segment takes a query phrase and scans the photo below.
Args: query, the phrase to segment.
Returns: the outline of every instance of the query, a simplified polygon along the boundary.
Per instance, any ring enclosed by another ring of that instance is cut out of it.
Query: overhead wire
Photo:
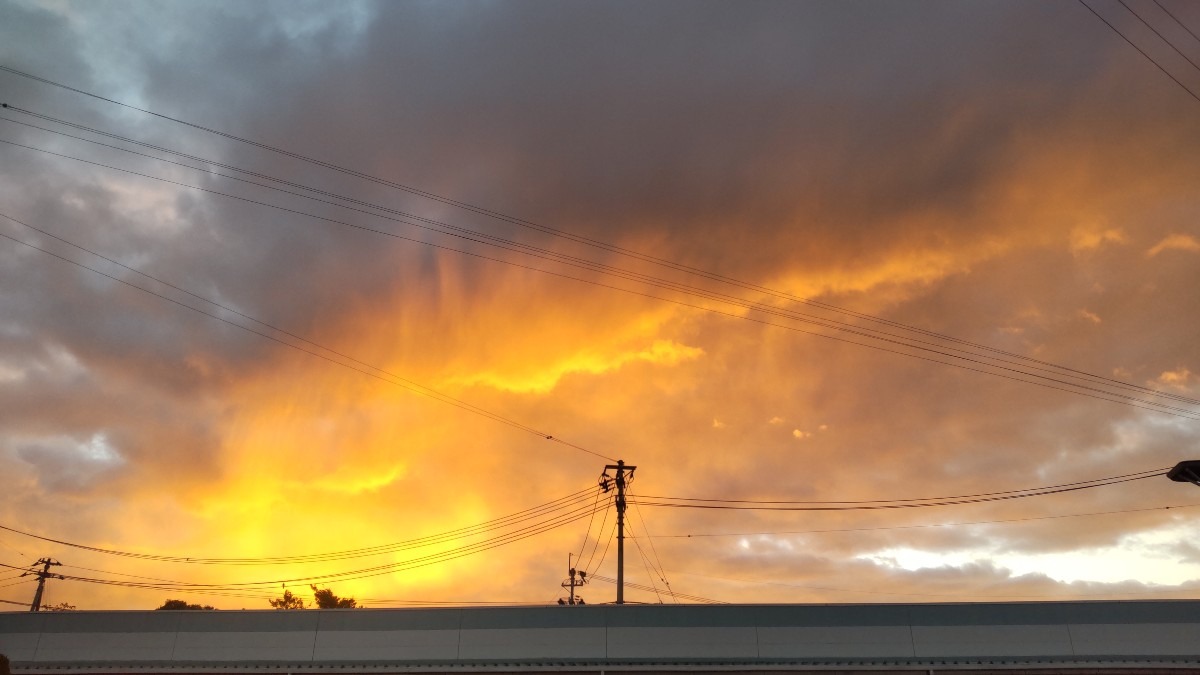
[[[379,577],[446,562],[511,543],[541,534],[586,518],[584,514],[557,520],[528,532],[516,533],[452,550],[377,567],[337,573],[319,574],[296,578],[250,581],[232,581],[232,583],[216,584],[181,583],[177,584],[147,583],[78,577],[74,575],[64,575],[65,579],[98,584],[173,591],[203,591],[207,590],[244,591],[285,584],[337,583]]]
[[[1177,54],[1183,58],[1198,71],[1200,71],[1200,65],[1177,47],[1174,43],[1164,36],[1161,32],[1148,22],[1136,11],[1123,0],[1118,0],[1121,5],[1131,14],[1135,17],[1165,43],[1173,49]]]
[[[1162,65],[1134,42],[1114,25],[1098,12],[1083,0],[1077,0],[1082,5],[1143,56],[1193,98],[1200,102],[1200,96],[1172,74]]]
[[[2,540],[0,540],[0,545],[9,550],[23,557],[33,560],[33,558],[27,554],[9,545]]]
[[[1188,419],[1200,420],[1200,412],[1137,397],[1008,367],[877,334],[808,318],[797,318],[793,312],[762,307],[748,308],[761,313],[800,321],[820,327],[848,333],[886,344],[935,354],[964,362],[949,361],[788,325],[780,324],[749,316],[626,288],[418,239],[223,192],[188,184],[1,139],[1,143],[119,171],[159,181],[356,229],[537,272],[695,309],[890,353],[1099,400]],[[155,294],[195,311],[335,363],[334,359],[307,350],[159,294]],[[549,435],[545,438],[606,459],[614,459]],[[984,368],[993,368],[1038,379],[1030,380]],[[46,252],[42,249],[12,237],[6,238]],[[96,270],[62,257],[62,259],[87,269]],[[746,306],[734,301],[721,301],[741,307]],[[972,363],[985,367],[976,368],[963,363]],[[559,260],[554,260],[561,264],[579,267]],[[144,291],[154,293],[141,287],[129,284]],[[384,379],[372,373],[365,372],[370,376]],[[536,257],[540,255],[517,251]],[[106,274],[115,280],[129,283]],[[712,299],[700,292],[699,296]]]
[[[587,517],[587,506],[566,513],[549,516],[538,523],[501,534],[485,540],[401,561],[352,570],[279,579],[231,582],[219,584],[213,583],[180,583],[179,588],[203,588],[214,587],[226,589],[251,589],[257,587],[272,587],[280,584],[349,581],[385,575],[449,561],[526,539],[579,521]],[[123,583],[117,585],[138,585],[161,586],[161,584]]]
[[[421,537],[368,547],[296,556],[230,557],[176,556],[133,552],[93,546],[35,534],[0,524],[1,530],[52,543],[88,551],[122,557],[164,562],[199,564],[222,564],[227,565],[268,564],[272,565],[323,562],[376,555],[423,547],[505,528],[558,512],[571,509],[589,497],[593,487],[543,504],[480,523]]]
[[[600,498],[602,491],[597,489],[595,496],[595,500],[593,505],[593,509],[589,518],[588,526],[581,544],[580,550],[576,557],[582,562],[583,553],[587,546],[590,536],[592,527],[594,523],[594,518],[596,513],[599,508]]]
[[[742,532],[691,533],[657,534],[656,538],[679,538],[768,536],[806,534],[847,533],[934,528],[964,526],[1003,524],[1082,517],[1088,517],[1200,507],[1200,503],[1188,504],[1070,514],[1003,519],[887,526],[847,528],[833,528],[794,530],[781,530]]]
[[[540,437],[603,459],[616,460],[603,454],[564,440],[540,430],[457,399],[374,366],[366,366],[379,372],[372,372],[338,360],[228,319],[151,290],[1,232],[0,236],[82,268],[211,318],[282,345],[402,388]],[[270,325],[224,305],[202,297],[111,259],[1,212],[1,217],[39,232],[153,280],[181,291],[267,327],[358,363],[362,362],[311,341]]]
[[[449,550],[381,566],[335,573],[281,579],[246,582],[204,583],[168,581],[125,581],[65,574],[61,575],[64,580],[99,584],[103,585],[166,591],[218,594],[235,592],[243,594],[260,588],[292,583],[344,582],[380,576],[446,562],[532,537],[578,521],[586,517],[586,513],[571,513],[548,519],[534,526],[524,528],[487,540]]]
[[[1028,488],[937,497],[870,500],[748,500],[717,498],[705,498],[673,497],[653,495],[638,495],[643,499],[652,499],[703,502],[772,504],[803,504],[826,505],[859,504],[873,504],[903,502],[921,502],[966,499],[1047,490],[1092,484],[1134,477],[1141,478],[1164,475],[1170,467],[1163,467],[1101,478]]]
[[[655,582],[656,572],[651,572],[651,565],[645,553],[640,544],[636,539],[631,539],[634,543],[648,578],[650,582],[650,586],[658,601],[658,604],[663,604],[662,598]],[[629,538],[632,533],[632,522],[627,522],[625,526],[628,533],[625,538]]]
[[[710,499],[708,503],[657,501],[637,501],[640,505],[664,508],[682,508],[716,510],[787,511],[856,511],[906,509],[963,505],[994,502],[1050,495],[1108,486],[1154,477],[1157,473],[1131,478],[1127,478],[1080,486],[976,498],[950,498],[938,501],[911,502],[901,501],[894,503],[831,503],[824,505],[802,502],[761,502],[743,501],[732,503],[716,502]]]
[[[951,358],[963,360],[968,363],[975,363],[1000,370],[1012,372],[1017,372],[1021,375],[1025,375],[1039,378],[1043,380],[1065,384],[1070,387],[1075,387],[1083,390],[1069,389],[1031,380],[1022,380],[1022,378],[1005,375],[1000,372],[979,369],[957,363],[949,362],[934,358],[925,357],[914,354],[876,345],[866,344],[863,342],[845,339],[842,337],[820,333],[814,331],[766,321],[749,316],[739,315],[735,313],[718,310],[708,306],[692,304],[685,301],[668,298],[663,298],[658,295],[638,292],[631,289],[609,285],[591,280],[583,279],[580,277],[557,273],[554,271],[537,268],[499,258],[481,255],[478,253],[456,249],[455,247],[429,243],[423,240],[415,239],[369,227],[362,226],[347,222],[307,213],[298,210],[285,208],[279,205],[256,201],[257,200],[233,195],[226,193],[201,187],[179,183],[176,181],[155,177],[151,175],[135,172],[119,167],[114,167],[100,163],[60,154],[47,150],[31,147],[31,146],[0,139],[0,143],[4,143],[12,145],[16,145],[16,147],[39,151],[51,155],[60,156],[65,158],[108,168],[112,168],[118,171],[129,173],[143,177],[162,181],[165,183],[187,187],[201,191],[213,193],[216,195],[238,199],[245,202],[262,205],[295,214],[308,216],[314,219],[326,221],[353,228],[360,229],[364,229],[364,231],[387,235],[393,238],[410,241],[439,249],[457,252],[466,255],[480,258],[495,262],[512,265],[515,267],[526,269],[554,276],[564,277],[566,279],[588,283],[591,285],[615,289],[618,291],[632,294],[663,301],[696,309],[716,313],[726,316],[743,319],[754,322],[795,331],[800,333],[822,337],[826,337],[826,339],[844,342],[848,344],[872,348],[874,350],[891,353],[898,354],[902,356],[924,360],[926,362],[935,363],[952,366],[962,369],[1002,378],[1018,382],[1022,382],[1036,386],[1051,389],[1059,390],[1062,392],[1084,396],[1094,399],[1112,402],[1116,404],[1124,405],[1150,411],[1161,412],[1176,417],[1180,417],[1190,419],[1200,419],[1200,413],[1182,408],[1160,404],[1159,402],[1143,399],[1136,398],[1136,396],[1125,395],[1085,386],[1079,383],[1059,381],[1054,378],[1048,377],[1014,369],[995,364],[980,362],[976,359],[957,356],[953,354],[942,352],[926,347],[922,347],[874,335],[866,334],[856,330],[834,327],[831,325],[822,324],[818,323],[821,327],[847,331],[853,334],[862,335],[879,341],[910,348],[917,350],[939,354]],[[186,307],[217,319],[221,321],[235,325],[238,327],[287,345],[287,343],[273,336],[265,335],[239,324],[229,321],[225,318],[215,316],[210,313],[199,310],[192,306],[180,303],[176,300],[164,297],[161,294],[160,297],[164,298]],[[574,444],[563,441],[556,437],[551,436],[547,436],[546,440],[554,441],[565,444],[565,446],[573,447],[589,454],[593,454],[603,459],[613,459],[590,450],[578,447]],[[336,360],[308,351],[294,345],[288,345],[317,357],[336,363]],[[769,315],[782,316],[787,316],[780,312],[772,310],[757,310]],[[39,247],[30,245],[24,241],[7,237],[7,238],[29,246],[47,253]],[[1116,396],[1116,399],[1110,399],[1094,394],[1089,394],[1086,392],[1096,392],[1105,394],[1111,396]],[[124,283],[128,283],[113,276],[105,275],[115,280]],[[81,264],[79,266],[94,271],[98,271]],[[369,375],[373,377],[379,377],[366,371],[364,375]],[[69,259],[63,258],[67,262],[75,263]],[[134,285],[134,287],[145,290],[144,288]],[[816,323],[813,321],[804,321],[807,323]],[[1140,403],[1148,405],[1138,405]]]
[[[649,581],[650,581],[650,588],[655,595],[659,605],[664,604],[660,593],[654,581],[655,573],[651,571],[651,567],[646,557],[639,544],[635,547],[637,548]],[[634,544],[637,544],[636,539]]]
[[[1088,383],[1118,388],[1191,404],[1200,404],[1199,400],[1082,371],[884,319],[822,303],[789,296],[763,288],[770,294],[913,332],[1000,355],[993,356],[868,328],[830,318],[803,313],[636,272],[534,246],[427,218],[226,164],[30,111],[16,106],[5,106],[11,110],[63,125],[229,169],[399,216],[394,217],[303,194],[147,154],[0,116],[1,120],[132,154],[273,190],[435,232],[574,267],[651,285],[836,330],[845,330],[873,338],[877,335],[911,341],[910,347],[925,345],[1017,366],[1028,363],[1024,368],[1082,380]],[[227,194],[20,144],[7,142],[13,145],[181,186],[239,199]],[[1081,385],[1015,369],[1003,369],[1073,386]],[[249,199],[253,203],[313,217],[321,217]],[[1083,387],[1087,390],[1119,395],[1107,390]],[[963,357],[934,350],[925,350],[956,358]],[[974,359],[964,359],[969,362],[996,365]],[[424,226],[410,220],[417,220],[429,224]],[[359,228],[383,234],[372,228]]]
[[[332,166],[319,162],[319,160],[311,160],[308,158],[304,158],[303,156],[290,153],[274,148],[270,148],[270,146],[264,146],[266,145],[256,143],[252,141],[248,141],[247,139],[242,139],[235,136],[228,135],[221,132],[196,125],[185,122],[183,122],[180,120],[176,120],[173,118],[168,117],[149,111],[138,108],[135,109],[140,110],[149,114],[155,115],[176,121],[184,124],[188,124],[189,126],[193,126],[197,128],[212,132],[212,133],[216,133],[223,136],[244,142],[247,142],[258,146],[261,147],[267,148],[281,152],[285,154],[289,154],[289,156],[298,157],[304,159],[306,160],[304,161],[312,161],[323,165],[324,166]],[[10,72],[12,72],[26,76],[30,76],[27,74],[23,73],[19,73],[19,72],[9,68],[1,67],[0,68],[1,69],[6,70]],[[54,83],[50,82],[50,81],[35,77],[34,79],[52,84],[56,86],[63,86],[56,83]],[[91,96],[95,96],[92,94],[88,94],[87,92],[83,92],[79,90],[73,89],[72,89],[68,87],[68,89]],[[444,203],[449,203],[453,204],[457,206],[462,204],[458,202],[456,202],[452,200],[449,200]],[[102,99],[104,100],[119,104],[120,105],[127,105],[117,102],[110,99]],[[591,512],[591,517],[594,519],[595,510],[595,506],[593,506],[593,508]],[[413,192],[416,194],[421,194],[425,197],[425,193],[418,191]],[[1160,392],[1159,392],[1152,390],[1147,390],[1159,395]],[[584,544],[586,548],[587,539],[587,535],[585,535],[585,539]],[[589,527],[588,531],[590,534],[591,522],[593,521],[589,521]],[[643,559],[645,563],[646,561],[645,556],[643,551]],[[593,547],[593,555],[594,555],[596,547]],[[1111,395],[1115,395],[1108,392],[1105,392]],[[236,310],[229,309],[231,310],[228,311],[235,311],[236,313]],[[1120,4],[1125,5],[1124,1]],[[598,546],[598,538],[597,540],[597,548]],[[1138,480],[1136,479],[1129,479],[1132,480]],[[1031,496],[1037,496],[1035,495],[1028,495]],[[639,552],[640,550],[640,544],[639,546]],[[581,556],[582,554],[582,548],[581,550]],[[99,98],[104,98],[102,97],[96,97]],[[129,107],[134,107],[132,106],[126,106]],[[1082,488],[1076,488],[1079,489],[1084,489]],[[659,562],[661,568],[661,561],[660,563]],[[1157,0],[1155,0],[1157,5]],[[114,261],[109,261],[112,262],[116,262]],[[651,541],[652,544],[652,538],[650,541]],[[1174,18],[1173,16],[1172,14],[1172,18]],[[224,309],[228,309],[230,308],[226,308]],[[1058,367],[1060,366],[1056,366],[1054,367]],[[1096,486],[1092,486],[1090,487],[1094,487]],[[597,498],[598,500],[598,496],[597,494]],[[607,512],[606,510],[606,514],[607,516]],[[602,526],[603,528],[603,524],[602,522]],[[1090,374],[1087,375],[1091,376]],[[1086,2],[1085,5],[1086,7]],[[1136,16],[1136,11],[1135,14]],[[1141,18],[1140,16],[1139,19]],[[49,235],[52,236],[54,235]],[[119,264],[121,263],[116,263]],[[161,282],[164,283],[166,282]],[[178,289],[181,290],[183,289]],[[246,317],[249,318],[251,317]],[[299,338],[302,339],[304,338]],[[348,358],[350,357],[345,357]],[[635,542],[636,544],[636,539]],[[607,552],[607,547],[606,550]]]
[[[1158,0],[1153,0],[1156,5],[1194,38],[1200,43],[1200,37],[1194,32],[1173,13]]]
[[[592,515],[594,516],[594,508],[593,511]],[[590,528],[590,525],[589,526]]]
[[[1085,382],[1117,387],[1172,400],[1199,405],[1200,400],[1059,365],[866,314],[748,284],[742,286],[780,298],[803,303],[927,336],[1001,355],[997,357],[863,327],[834,319],[797,312],[685,284],[515,241],[406,212],[197,156],[13,106],[6,106],[11,110],[51,122],[220,167],[339,200],[332,202],[257,182],[109,144],[1,116],[2,120],[112,149],[273,190],[451,236],[465,235],[471,242],[476,237],[486,239],[488,245],[625,279],[643,282],[655,286],[807,322],[824,321],[843,327],[861,329],[884,336],[910,340],[918,344],[943,348],[956,352],[985,358],[1012,365],[1032,363],[1025,368],[1073,378],[1086,378]],[[397,218],[345,205],[342,201],[356,204],[397,216]],[[421,225],[405,219],[418,220],[428,225]]]
[[[674,597],[674,592],[666,576],[664,568],[645,519],[636,503],[633,503],[634,509],[633,510],[641,524],[642,529],[650,545],[655,561],[657,564],[656,569],[667,590],[668,594]],[[635,537],[635,544],[638,543]]]
[[[740,287],[768,293],[779,297],[822,307],[850,315],[984,348],[991,348],[930,331],[909,326],[889,320],[782,292],[662,258],[519,218],[408,186],[383,179],[286,150],[124,103],[6,66],[0,66],[0,70],[96,99],[121,106],[290,157],[428,198],[547,234],[596,247],[611,252]],[[1020,357],[1039,363],[1046,363],[1025,357]],[[1087,374],[1091,377],[1109,378]]]
[[[592,550],[587,562],[582,568],[590,574],[593,568],[592,563],[598,550],[600,544],[603,537],[609,513],[613,510],[613,496],[606,498],[606,505],[602,515],[602,520],[599,529],[593,542]]]
[[[594,576],[599,569],[601,568],[606,557],[612,542],[616,537],[616,523],[614,519],[613,525],[610,529],[610,533],[600,558],[596,563],[594,568],[589,568],[589,577]],[[593,554],[596,552],[593,549]]]
[[[730,604],[726,602],[705,597],[684,593],[676,593],[679,598],[696,602],[711,604]],[[628,581],[624,582],[625,587],[632,588],[649,592],[653,592],[652,588],[646,585]],[[608,583],[615,584],[616,580],[610,577],[604,575],[594,574],[591,578]]]
[[[1111,385],[1140,390],[1156,396],[1170,397],[1169,393],[1120,381],[1110,378],[1031,358],[996,349],[986,345],[963,340],[935,332],[913,327],[900,323],[854,311],[780,292],[720,275],[710,273],[700,269],[676,263],[672,261],[643,254],[599,241],[533,223],[451,199],[406,186],[397,184],[352,170],[308,157],[279,148],[260,143],[165,115],[126,104],[43,78],[8,67],[0,67],[0,69],[19,76],[25,77],[101,100],[131,108],[146,113],[232,139],[299,159],[375,182],[408,191],[412,193],[436,199],[444,203],[462,207],[509,222],[529,227],[548,234],[565,237],[571,240],[599,247],[605,250],[619,253],[674,269],[680,270],[744,288],[752,288],[796,301],[823,307],[827,309],[905,329],[951,341],[996,353],[1014,357],[1028,362],[1046,365],[1059,370],[1089,378],[1090,381],[1103,381]],[[29,114],[37,114],[17,108]],[[52,120],[54,119],[44,115],[43,118]],[[1117,395],[1110,392],[1104,392],[1110,395]],[[96,130],[96,133],[108,133]],[[1023,380],[1011,377],[1007,379]],[[80,125],[75,125],[81,128],[87,128]],[[372,208],[380,208],[373,204]],[[516,244],[521,247],[525,244]],[[1029,373],[1022,373],[1028,375],[1033,375]],[[175,152],[168,150],[164,150],[168,152]],[[93,142],[88,139],[81,139]]]
[[[631,540],[634,544],[643,563],[643,566],[650,581],[650,584],[658,600],[659,604],[664,604],[655,579],[663,580],[663,576],[658,569],[653,566],[649,559],[638,538],[633,538],[633,531],[632,522],[625,524],[628,531],[626,538]],[[675,603],[679,602],[676,598]]]

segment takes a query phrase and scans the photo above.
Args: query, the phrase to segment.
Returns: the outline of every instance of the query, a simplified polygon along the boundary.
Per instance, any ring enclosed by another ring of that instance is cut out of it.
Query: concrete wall
[[[974,659],[1044,659],[1074,662],[1117,660],[1126,657],[1156,657],[1200,664],[1200,601],[1153,602],[786,606],[618,606],[290,611],[176,611],[29,613],[0,613],[0,648],[16,665],[61,664],[234,664],[463,663],[571,660],[593,662],[738,662],[846,660],[856,662]]]

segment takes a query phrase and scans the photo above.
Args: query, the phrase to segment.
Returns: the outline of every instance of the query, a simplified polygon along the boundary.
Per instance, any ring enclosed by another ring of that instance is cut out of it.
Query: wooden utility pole
[[[617,490],[615,502],[617,513],[618,562],[616,604],[624,604],[623,588],[624,584],[624,518],[626,507],[626,487],[629,479],[631,479],[637,466],[626,466],[623,460],[618,460],[616,465],[607,465],[600,484],[606,493],[610,489],[607,471],[611,469],[616,471],[615,477],[611,479]]]
[[[41,558],[34,565],[40,564],[44,566],[39,572],[38,570],[27,572],[21,575],[23,577],[32,574],[38,576],[38,584],[30,609],[31,613],[40,611],[46,578],[52,578],[65,579],[62,575],[48,573],[51,566],[60,566],[61,563],[50,558]]]
[[[577,570],[572,566],[571,561],[573,554],[568,553],[568,567],[569,579],[561,584],[562,588],[569,589],[569,596],[565,601],[560,599],[558,604],[579,605],[586,604],[583,598],[576,595],[575,589],[584,585],[587,581],[587,572],[582,570]]]

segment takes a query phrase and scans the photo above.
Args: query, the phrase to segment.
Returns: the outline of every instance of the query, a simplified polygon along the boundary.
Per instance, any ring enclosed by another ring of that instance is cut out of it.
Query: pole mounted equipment
[[[36,612],[40,611],[46,578],[56,578],[62,580],[66,578],[60,574],[53,574],[49,572],[50,566],[61,566],[62,563],[50,558],[41,558],[34,564],[43,566],[41,570],[35,570],[24,573],[20,576],[34,575],[38,577],[38,583],[32,603],[29,612]]]
[[[623,592],[624,584],[624,517],[626,509],[626,489],[628,482],[632,479],[637,466],[627,466],[623,460],[618,460],[615,465],[606,465],[600,480],[600,486],[604,492],[608,492],[615,486],[617,493],[615,500],[617,519],[618,559],[616,604],[624,604],[624,596]],[[615,470],[615,476],[611,477],[607,474],[609,470]]]
[[[1200,487],[1200,460],[1186,460],[1179,463],[1167,472],[1167,477],[1173,481],[1191,483]]]
[[[568,570],[569,578],[560,585],[565,589],[569,589],[569,595],[567,599],[559,598],[558,605],[582,605],[586,604],[584,600],[581,596],[577,595],[575,589],[582,586],[587,583],[588,579],[586,571],[582,570],[577,570],[571,563],[572,554],[568,553]]]

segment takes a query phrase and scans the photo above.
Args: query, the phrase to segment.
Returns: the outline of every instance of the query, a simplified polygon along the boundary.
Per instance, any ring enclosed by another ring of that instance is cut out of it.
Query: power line
[[[1136,392],[1192,404],[1200,404],[1200,400],[1073,369],[945,335],[814,301],[794,297],[766,288],[743,284],[743,288],[753,288],[777,297],[785,298],[958,344],[964,345],[1002,356],[992,356],[865,327],[833,319],[762,304],[758,302],[569,255],[465,228],[248,170],[12,106],[5,106],[15,111],[59,124],[240,172],[260,178],[399,216],[392,217],[264,184],[77,136],[0,116],[1,120],[132,154],[273,190],[427,230],[582,269],[738,306],[835,330],[843,330],[873,338],[880,336],[907,340],[917,345],[925,345],[1039,371],[1072,378],[1086,378],[1086,383],[1114,386]],[[165,179],[17,144],[13,144],[58,156],[158,180]],[[1078,385],[1016,369],[1020,373],[1074,386]],[[165,182],[200,190],[207,189],[169,181]],[[934,350],[926,350],[956,358],[963,357]],[[1112,392],[1084,387],[1089,390],[1118,395]],[[1010,357],[1031,365],[1025,365],[1004,357]],[[420,221],[428,225],[421,225],[405,219]],[[254,203],[280,209],[272,204]],[[994,365],[967,358],[971,362]]]
[[[355,598],[359,605],[410,605],[427,606],[476,605],[530,605],[537,604],[521,601],[480,601],[458,600],[431,600],[395,599]],[[183,583],[166,579],[129,574],[74,565],[64,564],[63,567],[137,579],[166,582],[173,584]],[[272,594],[251,594],[247,595],[235,594],[223,594],[235,597],[241,597],[257,599],[274,599]],[[191,591],[183,591],[184,594]]]
[[[606,541],[605,547],[598,562],[596,564],[594,569],[588,575],[593,576],[601,568],[609,550],[612,542],[616,537],[616,533],[617,525],[615,521],[610,531],[609,537]],[[597,547],[599,543],[599,540],[597,540]],[[595,554],[595,548],[592,553]],[[589,559],[589,566],[591,561]]]
[[[683,593],[675,593],[680,598],[697,602],[711,604],[729,604],[725,602],[704,597]],[[641,584],[625,581],[625,586],[648,592],[655,592],[652,587]],[[603,575],[594,574],[589,577],[607,583],[615,584],[617,580]]]
[[[738,297],[589,260],[530,245],[409,213],[204,158],[13,106],[6,106],[11,110],[55,123],[235,171],[335,199],[340,202],[328,201],[204,168],[178,162],[0,116],[2,120],[104,147],[281,192],[439,233],[462,238],[479,243],[603,274],[689,294],[839,330],[844,327],[911,341],[916,344],[932,346],[1013,365],[1021,365],[1006,358],[996,357],[863,327],[854,324],[768,305]],[[1024,367],[1061,376],[1087,378],[1087,383],[1113,386],[1182,402],[1200,405],[1200,400],[1154,389],[1024,356],[827,304],[796,297],[767,288],[739,282],[739,287],[764,292],[771,296],[800,302],[958,344],[1034,364]],[[341,200],[398,216],[394,218],[343,204]],[[421,221],[429,226],[412,223],[407,219]],[[100,164],[108,169],[125,170]],[[830,326],[818,322],[828,322],[836,325]],[[488,240],[480,242],[476,237]]]
[[[1140,14],[1134,10],[1123,0],[1118,0],[1121,5],[1164,42],[1196,69],[1200,72],[1200,66],[1187,55],[1178,48],[1152,25],[1145,20]]]
[[[633,258],[735,286],[767,293],[774,296],[825,308],[834,311],[966,345],[996,353],[1021,359],[1028,362],[1046,365],[1065,371],[1124,387],[1136,388],[1160,396],[1165,394],[1151,389],[1055,364],[1015,354],[980,344],[910,326],[897,322],[789,294],[653,256],[528,221],[488,209],[380,178],[280,148],[241,137],[104,97],[5,66],[0,66],[0,70],[107,102],[122,106],[201,130],[343,173],[408,192],[524,227]],[[140,143],[169,152],[175,152],[147,144]],[[119,138],[106,132],[93,131]],[[324,194],[338,196],[320,190]],[[303,187],[286,181],[281,182]],[[80,125],[72,125],[81,128],[87,128]],[[22,110],[28,114],[38,114]],[[371,204],[373,208],[381,208]]]
[[[1154,3],[1180,26],[1199,42],[1200,42],[1200,37],[1194,32],[1158,0],[1154,0]]]
[[[645,538],[649,541],[652,553],[657,564],[656,570],[667,589],[668,593],[674,597],[674,592],[667,578],[653,538],[650,533],[646,521],[641,512],[639,507],[634,503],[634,509],[635,513],[645,533]],[[635,539],[635,544],[639,543]]]
[[[1077,1],[1086,8],[1126,42],[1135,49],[1186,92],[1193,98],[1200,102],[1200,96],[1194,92],[1173,75],[1163,66],[1146,52],[1139,47],[1128,37],[1083,0]]]
[[[882,343],[930,353],[986,367],[1036,378],[1032,380],[974,367],[954,361],[947,361],[882,346],[772,322],[707,306],[664,297],[557,272],[439,244],[403,236],[395,233],[322,216],[244,197],[174,181],[122,168],[82,159],[6,140],[0,139],[0,143],[24,148],[51,155],[115,170],[178,186],[184,187],[323,221],[444,250],[450,251],[519,268],[572,280],[633,295],[657,300],[712,313],[785,329],[796,332],[944,365],[1095,399],[1194,420],[1200,420],[1200,412],[1168,405],[1154,401],[1025,371],[955,354],[903,340],[894,335],[868,329],[853,328],[835,321],[816,319],[785,310],[781,310],[740,300],[725,300],[713,297],[707,291],[699,291],[691,294],[760,312],[855,335]],[[562,444],[608,459],[613,459],[560,440]],[[597,270],[563,261],[550,259],[554,262],[591,271]],[[222,318],[207,314],[213,317],[257,334],[262,334]],[[486,245],[493,245],[488,242],[471,239],[462,235],[453,235]],[[544,256],[523,251],[516,252],[543,258]],[[659,285],[663,289],[678,291],[682,289]],[[207,313],[187,305],[182,305],[201,313]],[[286,344],[276,338],[263,335],[271,339]],[[973,355],[994,360],[995,357]],[[331,361],[323,355],[312,354]],[[955,348],[944,348],[961,352]],[[549,436],[547,440],[558,440]],[[26,243],[9,237],[19,243]]]
[[[282,345],[416,393],[538,436],[603,459],[613,459],[607,456],[561,439],[553,435],[465,402],[377,367],[368,364],[252,317],[227,306],[203,297],[111,259],[5,214],[0,213],[1,217],[46,235],[129,270],[248,319],[256,323],[372,369],[379,372],[372,372],[313,351],[179,301],[8,235],[0,233],[0,237],[5,238],[172,303]]]
[[[923,502],[965,499],[1039,491],[1099,483],[1134,477],[1142,478],[1163,475],[1169,467],[1140,471],[1102,478],[1029,488],[991,492],[923,498],[886,499],[882,500],[816,501],[784,500],[749,500],[671,497],[651,495],[638,495],[644,499],[652,499],[699,502],[762,504],[789,504],[834,505],[896,503],[911,502]]]
[[[651,571],[651,567],[642,548],[636,539],[634,541],[635,544],[650,582],[650,587],[658,600],[658,604],[663,604],[661,595],[654,581],[655,573]]]
[[[488,532],[504,528],[575,507],[582,501],[587,499],[595,488],[590,488],[553,501],[481,523],[427,536],[364,548],[296,556],[252,557],[219,557],[175,556],[132,552],[97,547],[39,535],[0,524],[0,529],[43,541],[88,551],[122,557],[173,563],[241,565],[254,564],[287,564],[324,562],[382,554],[422,547]]]
[[[356,570],[294,578],[246,582],[210,583],[195,583],[164,580],[155,582],[143,581],[126,581],[71,575],[60,575],[64,580],[122,587],[165,591],[219,594],[232,592],[243,593],[256,590],[261,587],[272,587],[292,583],[322,583],[350,581],[395,573],[446,562],[526,539],[579,521],[586,517],[586,513],[573,512],[565,515],[552,517],[537,524],[482,541],[448,550],[395,563]]]
[[[592,527],[594,523],[594,517],[599,507],[599,500],[603,490],[597,490],[596,492],[594,505],[589,520],[587,529],[581,545],[580,550],[576,557],[582,562],[582,556],[590,537]]]
[[[613,501],[616,495],[610,495],[606,500],[606,506],[602,516],[601,524],[593,544],[591,553],[586,564],[582,566],[584,570],[589,572],[593,569],[592,564],[604,533],[605,526],[607,522],[608,515],[613,509]],[[610,535],[609,543],[611,540],[612,532]],[[582,561],[582,551],[581,556]]]
[[[348,581],[385,575],[449,561],[526,539],[580,521],[587,516],[587,506],[564,514],[551,516],[540,522],[478,542],[394,563],[340,572],[293,578],[219,584],[184,584],[188,587],[202,587],[215,586],[235,588],[246,588],[260,586],[274,586],[284,583],[307,583],[341,581]]]
[[[700,503],[692,503],[657,501],[639,501],[635,503],[653,507],[719,510],[787,511],[847,511],[904,509],[949,506],[993,502],[1057,494],[1113,485],[1154,477],[1157,474],[1135,477],[1081,486],[1061,488],[1050,490],[966,499],[949,499],[940,501],[914,502],[825,505],[796,505],[804,502],[797,502],[784,506],[788,502]]]
[[[1020,523],[1024,522],[1132,513],[1200,507],[1200,503],[1096,512],[1006,519],[888,526],[851,528],[837,528],[743,532],[660,534],[655,536],[659,538],[691,538],[736,536],[740,537],[751,536],[766,536],[804,534],[849,533],[963,526]]]
[[[665,571],[663,571],[660,563],[656,566],[651,560],[640,543],[641,537],[634,537],[633,532],[632,521],[626,526],[630,533],[626,537],[632,539],[643,562],[644,567],[651,581],[651,585],[655,590],[656,595],[659,597],[659,603],[663,604],[661,597],[654,579],[656,576],[664,585],[666,594],[672,598],[676,604],[678,600],[666,579]],[[648,534],[646,539],[650,540]]]
[[[243,591],[292,583],[326,583],[351,581],[397,573],[431,565],[443,563],[519,541],[580,521],[586,514],[577,514],[572,517],[560,518],[519,535],[515,533],[472,545],[440,553],[378,567],[335,573],[283,579],[246,582],[232,582],[221,584],[208,584],[181,582],[176,584],[125,582],[68,575],[64,575],[65,579],[106,585],[174,591],[232,590]]]

